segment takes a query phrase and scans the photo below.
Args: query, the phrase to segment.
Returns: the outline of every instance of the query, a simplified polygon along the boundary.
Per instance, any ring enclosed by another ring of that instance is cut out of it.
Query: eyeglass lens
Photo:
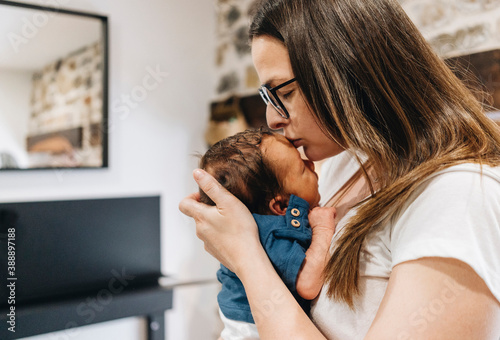
[[[287,117],[283,109],[278,103],[278,102],[274,97],[274,95],[270,92],[268,88],[263,86],[259,91],[260,94],[262,98],[266,104],[271,103],[272,105],[278,112],[282,117]]]

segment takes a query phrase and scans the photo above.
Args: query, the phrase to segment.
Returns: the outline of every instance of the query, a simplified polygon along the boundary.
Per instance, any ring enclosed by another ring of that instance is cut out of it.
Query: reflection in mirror
[[[7,169],[90,167],[107,167],[107,135],[105,131],[107,116],[107,18],[102,16],[31,5],[0,1],[0,168]]]

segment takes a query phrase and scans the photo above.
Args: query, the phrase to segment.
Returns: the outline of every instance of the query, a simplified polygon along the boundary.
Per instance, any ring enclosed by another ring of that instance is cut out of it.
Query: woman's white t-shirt
[[[385,292],[390,274],[394,266],[400,263],[425,257],[440,257],[455,258],[468,264],[484,281],[496,299],[500,301],[500,169],[474,164],[464,164],[451,167],[433,175],[420,186],[411,196],[399,215],[389,224],[374,233],[367,238],[361,252],[359,288],[361,293],[355,302],[356,310],[352,310],[345,304],[333,301],[326,296],[326,286],[312,305],[311,315],[312,320],[328,339],[353,340],[364,338],[374,318]],[[345,152],[323,163],[321,172],[320,189],[323,203],[347,181],[358,168],[356,161]],[[335,242],[349,218],[356,213],[352,210],[338,223],[331,250],[335,250]],[[449,296],[456,294],[458,288],[448,281]],[[420,320],[415,320],[416,332],[426,320],[423,316]]]

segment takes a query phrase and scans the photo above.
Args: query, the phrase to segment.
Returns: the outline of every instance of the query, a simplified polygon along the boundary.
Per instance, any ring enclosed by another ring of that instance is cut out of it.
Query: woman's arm
[[[267,256],[259,240],[256,223],[249,211],[242,203],[224,189],[212,176],[201,170],[195,170],[194,177],[201,189],[216,203],[216,207],[210,207],[199,202],[199,194],[193,194],[185,198],[179,205],[181,212],[195,219],[197,236],[204,242],[206,250],[237,275],[243,283],[258,330],[262,339],[325,339],[303,311],[277,274]]]
[[[335,231],[335,220],[336,210],[332,207],[327,208],[323,207],[316,207],[309,212],[309,221],[312,231],[312,238],[310,247],[306,251],[306,257],[299,272],[297,277],[296,288],[299,295],[303,298],[308,300],[312,300],[319,294],[324,282],[323,271],[327,262],[332,238]]]
[[[276,273],[274,268],[268,259],[263,249],[261,255],[249,259],[245,266],[245,270],[240,270],[237,274],[243,283],[250,305],[261,339],[302,339],[306,340],[325,339],[319,331],[304,312],[283,282]]]
[[[500,336],[500,304],[492,294],[484,282],[470,266],[456,259],[430,257],[402,263],[394,267],[386,292],[373,323],[365,339],[370,340],[388,339],[411,340],[440,340],[444,339],[463,340],[469,339],[486,340],[498,340]]]

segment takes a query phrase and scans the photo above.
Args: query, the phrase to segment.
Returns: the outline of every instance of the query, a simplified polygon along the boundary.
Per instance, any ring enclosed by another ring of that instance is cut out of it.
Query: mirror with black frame
[[[72,11],[54,7],[46,7],[0,0],[0,169],[89,168],[107,167],[107,147],[108,65],[107,16]]]

